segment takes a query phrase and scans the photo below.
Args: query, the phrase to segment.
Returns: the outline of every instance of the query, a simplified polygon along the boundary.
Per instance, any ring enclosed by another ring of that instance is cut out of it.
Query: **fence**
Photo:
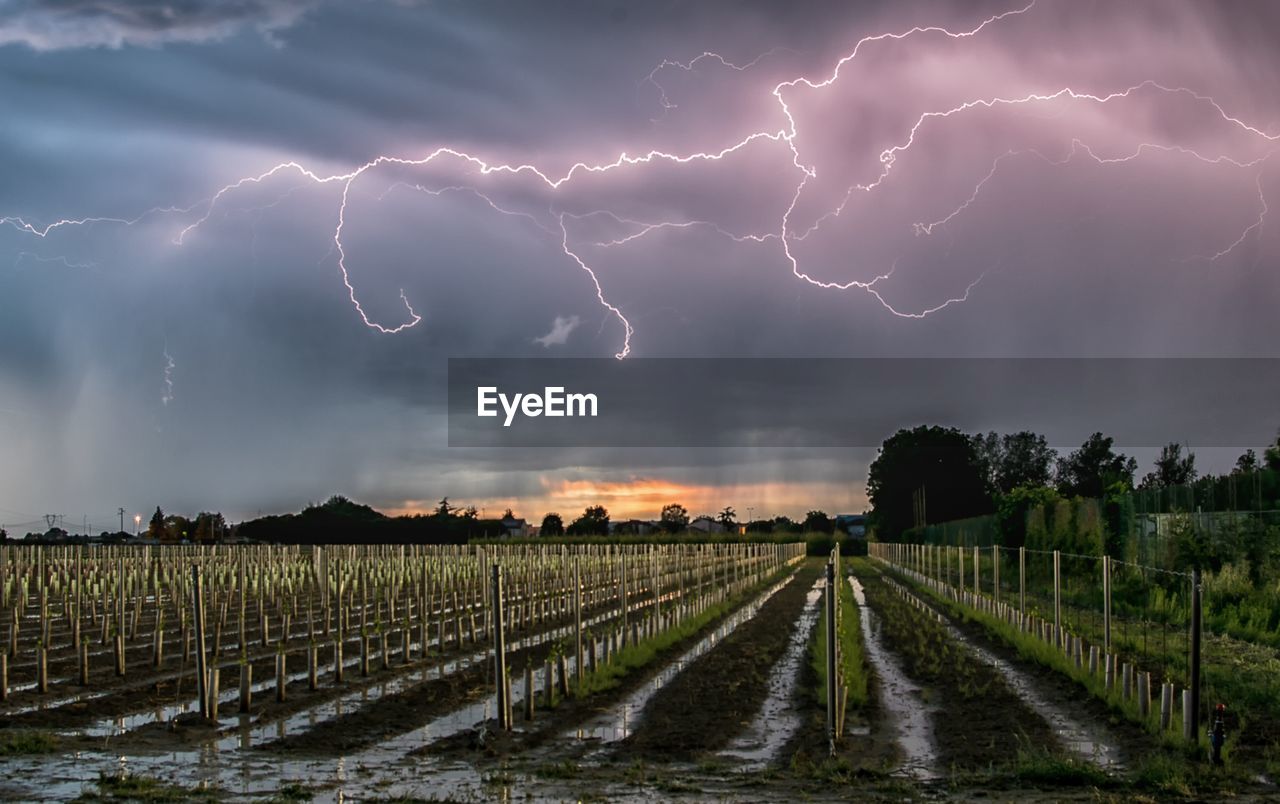
[[[1175,688],[1189,693],[1182,710],[1184,735],[1198,734],[1198,724],[1205,722],[1214,701],[1270,718],[1280,716],[1280,683],[1276,656],[1258,657],[1257,647],[1208,633],[1199,647],[1198,573],[1173,572],[1112,559],[1025,548],[973,547],[915,544],[872,544],[871,555],[950,599],[987,613],[1062,650],[1075,665],[1102,676],[1106,690],[1116,690],[1144,715],[1152,711],[1153,679],[1159,684],[1161,697],[1160,724],[1167,729],[1171,723],[1171,702],[1180,700]]]

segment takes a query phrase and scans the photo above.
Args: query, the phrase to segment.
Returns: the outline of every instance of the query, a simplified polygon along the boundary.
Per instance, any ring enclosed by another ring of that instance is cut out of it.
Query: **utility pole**
[[[124,526],[123,524],[124,520],[125,510],[122,506],[118,509],[118,513],[120,518],[120,532],[123,533],[124,531]]]

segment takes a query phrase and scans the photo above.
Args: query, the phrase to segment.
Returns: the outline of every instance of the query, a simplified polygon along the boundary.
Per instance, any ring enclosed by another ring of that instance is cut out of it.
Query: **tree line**
[[[1032,432],[966,434],[955,428],[924,425],[909,429],[901,429],[884,441],[869,469],[866,491],[872,507],[871,524],[880,540],[898,541],[906,531],[936,523],[996,513],[1013,530],[1029,509],[1062,498],[1114,498],[1132,491],[1186,485],[1199,477],[1194,454],[1178,442],[1163,446],[1151,470],[1135,483],[1138,467],[1135,459],[1115,450],[1113,438],[1097,431],[1064,457],[1048,445],[1045,436]],[[1280,434],[1274,443],[1264,448],[1262,458],[1251,448],[1238,458],[1233,473],[1250,473],[1262,468],[1280,472]]]

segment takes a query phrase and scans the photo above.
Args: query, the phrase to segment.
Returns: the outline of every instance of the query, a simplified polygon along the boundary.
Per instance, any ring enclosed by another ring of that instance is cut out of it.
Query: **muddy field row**
[[[228,700],[215,724],[200,723],[189,713],[136,711],[115,729],[94,731],[103,719],[87,701],[82,722],[64,728],[36,727],[22,718],[3,720],[6,739],[27,735],[33,751],[14,750],[7,761],[15,770],[0,789],[7,799],[69,799],[82,796],[150,795],[218,800],[486,800],[524,796],[555,800],[746,800],[845,799],[854,790],[870,800],[982,795],[1020,800],[1191,795],[1199,790],[1170,747],[1006,644],[865,559],[848,563],[842,583],[855,601],[858,668],[868,688],[865,702],[851,708],[833,757],[828,750],[825,700],[814,659],[825,585],[822,561],[797,558],[669,605],[670,620],[643,626],[631,640],[611,641],[621,630],[621,609],[592,611],[589,629],[597,636],[579,674],[571,624],[551,618],[513,641],[510,654],[514,724],[507,732],[496,717],[491,651],[467,644],[311,691],[305,674],[290,683],[285,702],[266,701],[244,716]],[[1238,798],[1265,798],[1277,792],[1264,780],[1231,778],[1231,792]],[[631,622],[655,601],[641,598]]]

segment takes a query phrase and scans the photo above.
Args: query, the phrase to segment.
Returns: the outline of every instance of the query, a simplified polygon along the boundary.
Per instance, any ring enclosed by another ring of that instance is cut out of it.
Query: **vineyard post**
[[[534,718],[535,700],[534,690],[535,690],[533,669],[532,664],[526,663],[524,674],[525,697],[524,706],[524,719],[531,722]]]
[[[207,658],[205,652],[205,623],[203,601],[202,577],[200,568],[198,564],[192,567],[192,595],[197,657],[196,655],[197,684],[201,717],[210,718],[210,704],[208,692]]]
[[[508,699],[505,634],[503,588],[503,574],[500,564],[494,564],[492,570],[492,596],[493,606],[495,681],[497,689],[497,709],[499,720],[499,728],[508,731],[511,727],[509,716],[510,709]]]
[[[1104,629],[1104,647],[1107,652],[1111,652],[1111,557],[1105,554],[1102,559],[1103,587]]]
[[[1053,572],[1054,576],[1053,580],[1054,600],[1054,634],[1053,641],[1055,645],[1060,644],[1061,634],[1061,574],[1060,551],[1054,549],[1053,554]]]
[[[583,664],[584,660],[583,647],[582,618],[582,587],[580,558],[574,557],[574,599],[576,652],[575,677],[579,691],[581,691],[584,671]]]
[[[975,544],[973,548],[973,583],[974,603],[978,606],[978,597],[981,593],[980,574],[980,550],[979,546]]]
[[[1201,569],[1192,570],[1191,652],[1190,683],[1190,728],[1189,740],[1198,740],[1200,708],[1201,646],[1202,598]]]
[[[1019,548],[1019,608],[1021,613],[1025,615],[1026,609],[1026,548],[1023,546]]]
[[[830,754],[835,755],[837,735],[836,729],[837,725],[836,674],[837,670],[836,657],[836,578],[834,561],[829,559],[826,566],[826,616],[827,678],[826,696],[829,748]]]
[[[240,674],[239,709],[241,713],[250,713],[252,694],[252,665],[243,657],[241,661]]]
[[[993,600],[998,606],[1000,598],[1000,545],[992,544],[993,568]]]
[[[623,646],[625,647],[626,641],[628,618],[626,562],[626,554],[624,546],[619,546],[620,556],[620,571],[619,569],[620,583],[621,613],[621,622]]]

